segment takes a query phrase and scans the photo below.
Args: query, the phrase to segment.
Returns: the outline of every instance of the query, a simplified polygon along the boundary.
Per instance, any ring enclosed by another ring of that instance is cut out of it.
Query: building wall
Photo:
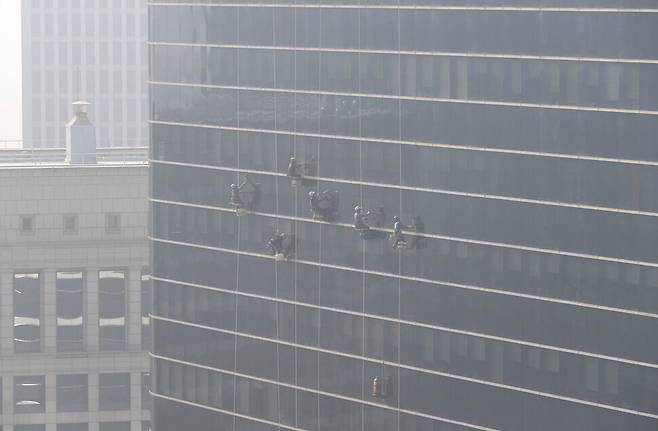
[[[48,167],[0,167],[0,317],[0,368],[2,372],[2,401],[0,421],[4,430],[76,431],[80,429],[95,431],[106,429],[141,431],[150,419],[148,391],[143,390],[149,383],[149,361],[147,352],[150,340],[150,281],[149,246],[146,238],[148,222],[148,170],[147,166],[97,166],[75,167],[61,165]],[[105,275],[124,274],[122,282],[111,284]],[[120,217],[119,225],[107,225],[109,215]],[[26,283],[23,274],[31,274],[39,278]],[[66,225],[66,217],[74,217],[78,222]],[[71,275],[82,278],[71,285]],[[107,338],[116,340],[115,344],[105,343]]]
[[[23,138],[25,147],[65,147],[65,124],[73,115],[71,103],[82,99],[93,103],[89,114],[97,129],[97,147],[110,147],[145,146],[148,141],[148,130],[145,124],[148,117],[147,88],[146,10],[145,1],[123,0],[110,2],[99,0],[23,0],[22,5],[23,63]]]
[[[171,431],[193,424],[195,429],[365,431],[494,430],[655,430],[658,425],[658,254],[657,148],[658,8],[644,1],[406,1],[347,1],[262,4],[151,4],[150,9],[154,282],[155,430]],[[239,218],[229,202],[229,187],[247,176],[259,187],[260,201]],[[311,190],[338,193],[337,218],[328,222],[312,218],[307,196]],[[385,223],[365,241],[352,227],[355,204],[381,213]],[[395,250],[389,240],[393,215],[418,228],[411,249]],[[285,261],[270,255],[265,244],[277,230],[294,238],[294,253]],[[308,167],[305,180],[294,183],[285,175],[292,156]],[[375,380],[387,390],[372,392]]]

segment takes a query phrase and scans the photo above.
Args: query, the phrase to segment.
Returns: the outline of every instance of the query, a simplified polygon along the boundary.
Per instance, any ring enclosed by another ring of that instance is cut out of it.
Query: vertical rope
[[[293,35],[295,49],[293,52],[293,87],[297,91],[297,6],[295,5],[293,9],[294,30]],[[295,301],[294,310],[294,337],[295,345],[298,345],[297,323],[298,317],[298,306],[296,302],[298,301],[297,282],[298,266],[297,259],[294,260],[294,277],[293,281],[294,287],[294,297]],[[296,158],[297,150],[297,116],[296,112],[297,96],[297,92],[295,91],[293,95],[293,132],[293,154]],[[298,348],[294,347],[294,382],[296,387],[298,387]],[[295,216],[299,218],[299,213],[298,190],[293,193],[294,199],[294,208]],[[295,426],[298,427],[298,390],[295,388]],[[298,221],[293,222],[294,230],[295,250],[297,247],[297,235]]]
[[[277,423],[281,425],[281,386],[277,383]],[[276,335],[276,339],[280,341],[279,310],[279,303],[275,300],[275,316],[276,322],[275,327]],[[280,342],[276,343],[277,382],[280,383],[281,379],[280,364]],[[275,178],[275,199],[276,215],[280,215],[279,202],[279,179]],[[278,134],[274,133],[274,153],[275,169],[278,169]],[[279,263],[274,259],[275,279],[275,298],[279,298],[278,285],[278,271]],[[275,88],[277,83],[277,62],[276,51],[271,50],[273,58],[273,73]],[[272,23],[273,27],[272,34],[272,43],[275,44],[276,38],[276,30],[275,9],[270,9],[272,14]],[[274,93],[274,129],[278,131],[277,114],[277,100],[276,93]],[[276,221],[276,230],[279,231],[279,218],[277,217]]]
[[[400,0],[398,0],[397,17],[398,57],[398,140],[401,141],[402,131],[402,105],[400,97],[402,93],[402,81],[401,76],[402,72],[401,39],[401,28],[400,5]],[[397,328],[397,409],[397,431],[401,431],[400,398],[401,377],[400,373],[401,353],[401,325],[396,322]],[[403,150],[401,144],[397,144],[399,147],[399,183],[401,187],[403,182],[402,175],[403,162],[402,161]],[[400,319],[401,313],[401,278],[398,276],[398,293],[397,318]],[[401,275],[402,271],[402,254],[398,252],[398,274]],[[401,188],[399,192],[400,200],[400,216],[402,216],[403,203],[402,200],[402,192]]]
[[[318,28],[319,36],[319,47],[322,48],[323,9],[319,8],[319,24]],[[322,53],[318,53],[318,89],[322,89],[322,70],[321,63]],[[322,262],[322,235],[324,227],[321,223],[319,229],[320,233],[318,242],[319,246],[318,257],[318,262]],[[318,308],[317,347],[321,346],[320,342],[321,324],[321,312]],[[321,280],[322,268],[318,268],[318,305],[321,305]],[[320,133],[321,127],[321,106],[322,96],[318,96],[318,129],[317,133]],[[317,141],[317,171],[316,175],[319,175],[320,169],[320,139],[316,137]],[[317,387],[320,391],[320,352],[317,352]],[[317,421],[318,429],[320,429],[320,396],[318,393],[317,404]],[[318,194],[320,185],[318,181],[317,186]]]
[[[233,412],[237,413],[238,404],[237,393],[237,388],[238,384],[237,377],[237,351],[238,337],[237,333],[238,329],[238,302],[239,296],[234,293],[235,315],[234,328],[236,332],[234,339],[234,372],[236,373],[233,378],[234,379],[233,398]],[[237,168],[239,171],[240,164],[240,92],[236,89],[236,121],[237,125],[236,138],[237,151],[236,158]],[[240,50],[236,47],[236,85],[239,84],[240,76]],[[238,6],[236,13],[236,30],[237,34],[236,38],[238,46],[240,39],[240,9]],[[236,282],[235,291],[239,291],[240,255],[236,256]],[[240,217],[237,217],[237,249],[240,250],[241,222]],[[233,419],[233,431],[236,431],[236,417],[234,414]],[[239,184],[239,172],[236,175],[238,176],[236,184]]]
[[[362,106],[362,97],[358,97],[358,104],[359,154],[359,180],[363,183],[363,142],[362,115],[363,111]],[[362,94],[361,81],[362,67],[361,56],[361,52],[357,56],[357,83],[358,93]],[[362,400],[366,400],[366,361],[362,359],[362,377],[364,384],[361,385],[361,393]],[[357,13],[358,50],[360,51],[362,47],[361,34],[361,18],[362,10],[360,6]],[[364,358],[366,355],[366,336],[365,317],[361,315],[362,337],[362,351]],[[365,271],[362,275],[362,313],[365,314],[365,282],[366,278]],[[366,259],[366,249],[367,245],[365,241],[361,239],[362,251],[362,268],[365,269]],[[361,429],[365,430],[365,407],[361,403]],[[360,205],[364,206],[363,197],[363,185],[359,184],[359,197]],[[361,0],[359,0],[359,6],[361,5]]]

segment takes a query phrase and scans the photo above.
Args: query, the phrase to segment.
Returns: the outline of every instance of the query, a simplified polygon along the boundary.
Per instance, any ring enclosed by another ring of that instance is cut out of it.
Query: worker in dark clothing
[[[286,257],[289,249],[285,246],[285,242],[287,237],[285,233],[277,232],[273,237],[268,240],[267,245],[271,249],[273,256],[283,255],[281,256]]]
[[[318,193],[314,191],[310,191],[308,195],[308,200],[310,208],[314,215],[314,217],[321,217],[322,213],[324,212],[320,206],[320,199]]]
[[[358,231],[362,238],[365,238],[369,231],[370,231],[370,227],[367,222],[367,218],[371,215],[371,211],[365,210],[359,206],[354,207],[354,229]]]
[[[230,185],[230,204],[238,210],[244,207],[244,202],[241,197],[240,193],[248,181],[246,179],[239,185],[234,183]]]
[[[300,163],[299,164],[293,156],[290,160],[287,171],[287,176],[293,180],[297,180],[302,178],[302,174],[301,172],[303,167]]]
[[[394,224],[393,225],[393,234],[391,235],[392,245],[393,249],[404,248],[408,248],[409,245],[403,232],[404,229],[408,229],[408,227],[403,224],[399,216],[395,216],[393,219]]]

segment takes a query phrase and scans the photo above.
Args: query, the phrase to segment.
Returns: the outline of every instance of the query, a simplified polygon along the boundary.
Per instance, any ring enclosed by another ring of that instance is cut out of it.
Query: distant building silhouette
[[[114,1],[70,1],[22,0],[23,130],[23,146],[31,148],[65,148],[65,133],[63,125],[72,115],[71,103],[77,100],[85,100],[95,105],[91,119],[97,127],[97,147],[126,146],[146,146],[148,141],[148,116],[147,85],[148,58],[146,45],[147,21],[146,0]]]

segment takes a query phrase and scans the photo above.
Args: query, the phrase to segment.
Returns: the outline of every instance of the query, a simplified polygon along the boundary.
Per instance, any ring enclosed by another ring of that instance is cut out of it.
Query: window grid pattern
[[[449,1],[383,0],[366,4],[353,2],[242,3],[154,2],[150,7],[152,127],[154,292],[154,428],[168,430],[177,427],[176,416],[197,418],[197,428],[323,430],[452,430],[655,429],[658,419],[655,348],[649,346],[658,327],[658,259],[653,246],[658,225],[657,176],[655,81],[658,52],[645,38],[658,30],[657,10],[623,2],[612,7],[602,0],[529,2],[521,7],[501,0]],[[260,187],[261,200],[252,212],[238,218],[229,204],[229,186],[247,175]],[[352,227],[353,207],[380,208],[386,221],[373,240],[362,241]],[[314,220],[306,201],[309,190],[338,192],[338,219],[330,223]],[[422,228],[415,249],[396,252],[387,241],[395,215]],[[278,230],[295,236],[294,257],[283,263],[266,254],[265,241]],[[313,166],[304,183],[293,186],[285,174],[291,157]],[[385,397],[373,390],[374,378],[386,382]]]

